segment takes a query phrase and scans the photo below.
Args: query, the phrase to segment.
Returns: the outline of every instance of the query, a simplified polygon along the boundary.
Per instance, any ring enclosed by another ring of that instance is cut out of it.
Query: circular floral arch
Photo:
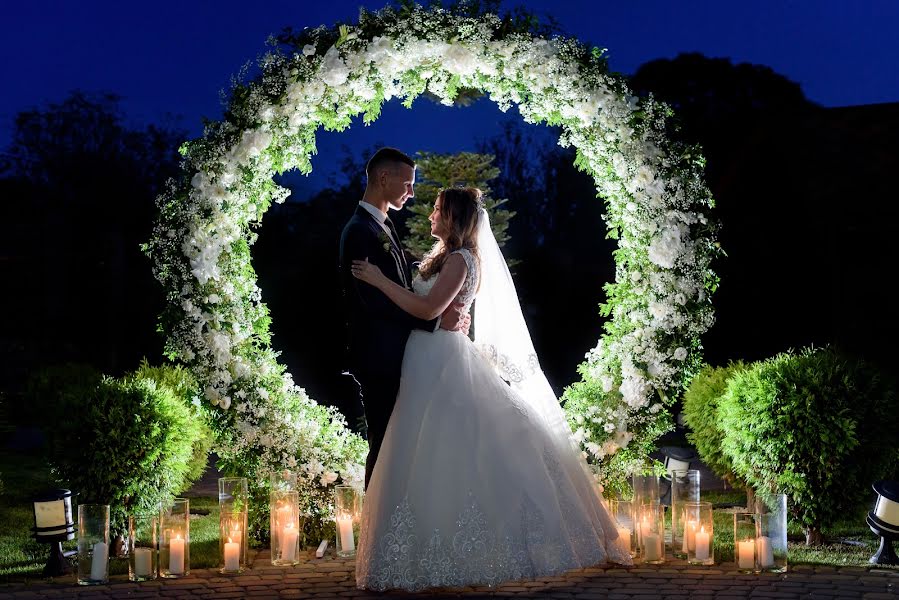
[[[376,120],[385,101],[398,97],[408,107],[425,90],[450,105],[461,89],[474,89],[486,94],[504,111],[515,104],[526,122],[560,126],[560,145],[576,147],[576,165],[594,177],[598,195],[606,204],[605,235],[617,238],[615,281],[605,284],[604,333],[578,369],[582,379],[568,387],[563,398],[573,433],[607,485],[622,482],[626,471],[645,460],[658,436],[672,426],[668,406],[701,359],[700,337],[714,321],[710,295],[718,281],[709,266],[716,254],[715,229],[707,216],[713,201],[701,178],[702,160],[695,149],[671,143],[664,135],[669,108],[651,98],[634,98],[622,77],[609,72],[601,51],[564,37],[544,38],[525,23],[488,14],[474,16],[418,7],[362,12],[356,25],[306,30],[260,60],[261,75],[234,88],[225,119],[208,125],[202,137],[183,145],[185,177],[172,183],[158,201],[160,216],[147,249],[169,301],[160,328],[168,335],[166,354],[188,365],[200,380],[224,469],[247,475],[262,492],[269,473],[287,467],[298,471],[304,505],[314,513],[326,514],[329,486],[337,481],[361,482],[366,446],[336,410],[318,405],[292,380],[270,346],[270,315],[262,300],[249,255],[255,228],[272,202],[282,202],[290,192],[274,184],[273,175],[293,168],[309,174],[318,129],[343,130],[361,113],[366,124]]]

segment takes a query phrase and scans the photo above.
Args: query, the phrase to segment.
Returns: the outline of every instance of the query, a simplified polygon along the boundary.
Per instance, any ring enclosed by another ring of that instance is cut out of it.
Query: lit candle
[[[185,540],[181,538],[181,534],[177,534],[176,538],[170,539],[169,552],[169,572],[176,575],[184,573],[184,548]]]
[[[695,541],[695,560],[708,560],[710,553],[709,551],[710,547],[710,534],[704,530],[704,526],[702,526],[699,532],[695,532],[694,543]]]
[[[623,550],[629,553],[631,550],[631,530],[626,527],[618,527],[617,529],[619,537],[619,543]]]
[[[738,567],[742,569],[751,569],[755,567],[754,555],[755,545],[755,540],[746,540],[738,542]]]
[[[280,551],[281,555],[281,560],[290,561],[294,561],[296,557],[297,542],[298,536],[298,532],[296,528],[294,528],[293,523],[288,523],[283,529],[281,535]]]
[[[641,541],[650,531],[650,525],[647,520],[647,517],[644,516],[640,525],[639,530],[638,529]]]
[[[644,554],[645,560],[650,561],[661,560],[661,539],[659,535],[654,533],[650,533],[647,529],[643,536]]]
[[[135,548],[134,563],[135,575],[139,577],[147,577],[152,575],[152,554],[153,550],[149,548]]]
[[[773,550],[770,537],[765,536],[760,536],[756,541],[760,567],[765,568],[770,567],[774,565]]]
[[[343,517],[338,517],[337,520],[342,552],[349,552],[354,551],[355,547],[353,531],[353,520],[351,516],[347,516]]]
[[[92,553],[91,574],[91,580],[96,581],[107,580],[108,552],[108,545],[103,542],[98,542],[93,547]]]
[[[224,545],[224,567],[226,571],[239,571],[240,567],[239,559],[240,549],[240,544],[237,542],[233,542],[230,537]]]
[[[684,552],[695,551],[695,539],[697,522],[693,520],[688,520],[685,525],[684,536],[682,550]]]

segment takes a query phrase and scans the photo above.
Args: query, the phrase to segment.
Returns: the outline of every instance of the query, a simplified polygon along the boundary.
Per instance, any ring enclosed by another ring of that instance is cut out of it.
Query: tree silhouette
[[[12,139],[0,165],[6,190],[15,190],[13,194],[4,194],[1,230],[4,277],[15,293],[4,294],[3,315],[15,315],[6,339],[18,349],[8,360],[18,375],[37,364],[77,359],[114,374],[135,367],[142,356],[156,359],[162,347],[154,326],[164,298],[139,247],[150,236],[155,198],[167,178],[178,171],[177,146],[186,135],[175,128],[153,125],[142,128],[127,126],[116,95],[74,92],[61,102],[19,113],[15,118]]]

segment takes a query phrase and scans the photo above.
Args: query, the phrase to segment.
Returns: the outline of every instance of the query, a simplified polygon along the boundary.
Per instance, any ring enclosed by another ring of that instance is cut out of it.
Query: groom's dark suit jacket
[[[356,211],[343,230],[340,243],[340,272],[343,289],[347,324],[347,359],[349,370],[362,383],[371,376],[399,380],[403,356],[409,333],[416,328],[433,331],[437,320],[425,321],[413,317],[398,307],[376,288],[353,277],[350,268],[353,260],[368,260],[379,267],[384,274],[399,285],[404,285],[400,272],[402,270],[409,288],[412,278],[411,270],[399,247],[394,243],[374,217],[361,206],[357,206]]]

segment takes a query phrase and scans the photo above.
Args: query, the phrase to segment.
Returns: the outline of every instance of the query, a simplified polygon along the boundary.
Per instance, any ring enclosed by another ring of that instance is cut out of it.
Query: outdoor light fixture
[[[881,544],[876,554],[868,561],[873,564],[899,565],[899,561],[893,547],[893,542],[899,538],[899,482],[882,480],[874,483],[872,487],[878,495],[874,509],[868,513],[866,521],[872,532],[881,537]]]
[[[50,555],[43,571],[44,577],[55,577],[70,574],[72,570],[66,556],[75,552],[63,553],[61,543],[75,538],[75,525],[73,521],[71,500],[74,495],[70,490],[62,489],[56,489],[41,495],[33,500],[33,505],[35,524],[32,530],[34,539],[39,542],[51,544]]]

